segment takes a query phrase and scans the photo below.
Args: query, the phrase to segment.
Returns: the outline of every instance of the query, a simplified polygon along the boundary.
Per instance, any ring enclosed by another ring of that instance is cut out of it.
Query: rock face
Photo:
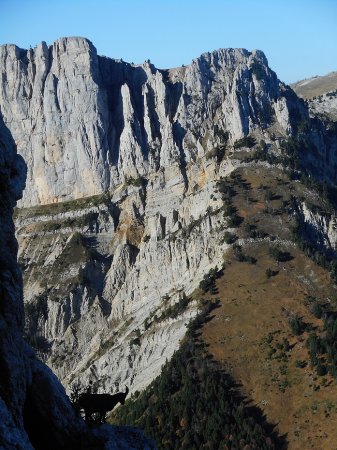
[[[1,112],[28,167],[26,188],[16,213],[20,261],[24,274],[26,313],[26,332],[34,346],[67,386],[79,378],[84,384],[90,379],[98,390],[106,391],[128,385],[131,391],[142,389],[158,374],[166,358],[170,358],[184,334],[188,320],[197,313],[194,302],[174,314],[171,308],[192,292],[210,269],[221,265],[227,245],[219,232],[231,224],[226,219],[226,208],[217,192],[219,179],[229,175],[254,143],[263,140],[262,145],[269,155],[282,156],[281,141],[299,132],[300,125],[309,121],[308,110],[291,89],[281,83],[270,69],[262,52],[231,48],[203,54],[188,66],[169,70],[157,70],[149,61],[139,66],[98,56],[94,47],[87,39],[65,38],[57,41],[50,47],[43,43],[33,50],[26,51],[10,45],[0,47],[1,88],[0,93]],[[335,179],[336,147],[318,126],[308,134],[317,152],[303,152],[300,156],[319,178]],[[252,144],[242,138],[248,135],[255,138]]]
[[[327,117],[329,119],[336,122],[337,118],[337,89],[328,94],[323,94],[316,99],[308,100],[309,109],[313,116],[319,116],[323,118]]]
[[[0,368],[1,372],[0,387],[0,448],[5,450],[24,449],[90,449],[155,448],[152,444],[143,437],[140,432],[134,429],[116,429],[106,426],[100,427],[93,431],[87,428],[82,420],[76,417],[62,386],[53,373],[37,359],[34,352],[23,339],[24,315],[22,296],[22,276],[17,263],[17,242],[15,238],[12,214],[17,199],[21,196],[25,181],[26,167],[22,157],[17,155],[14,141],[4,123],[0,119],[0,240],[1,244],[0,259]]]
[[[267,109],[276,113],[278,121],[284,130],[291,131],[286,98],[282,95],[285,88],[269,68],[262,52],[231,49],[204,54],[187,67],[170,70],[158,70],[149,61],[140,66],[98,56],[94,47],[88,40],[79,38],[65,38],[57,41],[50,47],[43,43],[32,50],[23,50],[13,45],[0,46],[1,89],[0,94],[1,112],[28,167],[27,185],[20,206],[29,206],[56,202],[98,194],[113,189],[127,179],[145,176],[161,169],[171,178],[178,177],[187,183],[184,165],[194,161],[224,142],[225,138],[234,141],[253,130],[268,125]]]

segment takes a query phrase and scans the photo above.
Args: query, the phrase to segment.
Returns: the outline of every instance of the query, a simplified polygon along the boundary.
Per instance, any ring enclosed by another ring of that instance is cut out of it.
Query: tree
[[[226,231],[224,234],[224,235],[223,239],[226,244],[232,244],[237,240],[237,236],[233,233]]]
[[[311,310],[313,314],[316,318],[321,318],[323,313],[322,307],[317,303],[314,303],[312,306]]]
[[[294,315],[294,316],[290,318],[289,323],[290,326],[292,331],[295,335],[299,335],[303,333],[304,332],[306,328],[306,324],[303,322],[302,318],[297,315]]]

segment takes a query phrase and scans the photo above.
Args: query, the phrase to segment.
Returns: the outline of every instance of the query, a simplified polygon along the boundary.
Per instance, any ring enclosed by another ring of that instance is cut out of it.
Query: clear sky
[[[97,48],[99,54],[122,59],[129,62],[140,63],[149,58],[158,68],[166,68],[189,64],[191,60],[206,51],[229,47],[243,47],[250,50],[259,48],[264,51],[272,69],[276,71],[280,79],[288,83],[319,74],[323,75],[331,71],[337,71],[337,0],[42,0],[0,0],[0,43],[14,43],[23,48],[33,47],[43,40],[50,44],[56,39],[63,36],[81,36],[89,38]]]

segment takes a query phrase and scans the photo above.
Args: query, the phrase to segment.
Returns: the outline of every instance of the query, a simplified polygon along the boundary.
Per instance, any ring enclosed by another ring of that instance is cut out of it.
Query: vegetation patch
[[[98,213],[94,212],[89,212],[80,217],[76,217],[68,218],[61,220],[53,220],[39,223],[34,225],[34,232],[52,232],[66,228],[72,228],[70,229],[78,228],[82,228],[86,226],[93,226],[98,217]]]
[[[226,244],[232,244],[237,240],[237,236],[233,233],[227,231],[224,233],[223,240]]]
[[[199,287],[202,291],[203,293],[210,292],[211,294],[215,294],[217,293],[216,284],[215,286],[216,279],[222,276],[223,274],[223,269],[219,270],[220,269],[216,266],[215,268],[211,269],[208,273],[204,275],[203,280],[199,283]]]
[[[318,376],[324,376],[329,373],[337,383],[337,312],[330,312],[332,311],[326,313],[323,322],[323,327],[311,332],[306,343],[308,349],[311,365],[315,370]]]
[[[303,321],[302,317],[301,317],[296,314],[289,319],[289,323],[292,333],[297,336],[302,334],[308,329],[308,325]]]
[[[133,186],[140,187],[145,185],[146,183],[146,179],[140,176],[136,178],[134,177],[126,177],[125,180],[125,185],[128,186]]]
[[[220,307],[215,310],[213,320],[203,325],[202,334],[212,355],[243,387],[243,392],[248,393],[256,404],[261,405],[269,420],[278,423],[278,430],[287,435],[291,449],[301,450],[312,445],[321,448],[327,441],[331,447],[337,438],[332,421],[324,421],[327,414],[337,419],[337,409],[333,408],[330,413],[325,405],[337,392],[333,382],[333,366],[323,344],[326,332],[324,323],[328,310],[323,299],[329,297],[332,303],[337,296],[325,270],[306,257],[306,253],[286,243],[293,240],[293,230],[298,223],[298,231],[301,237],[303,230],[298,213],[298,203],[308,199],[324,213],[326,202],[316,189],[292,179],[289,174],[274,168],[272,173],[265,167],[242,167],[231,173],[230,177],[218,181],[217,188],[223,201],[224,218],[234,213],[243,219],[233,234],[226,231],[225,239],[234,247],[226,254],[226,266],[223,276],[215,280],[213,289],[220,301]],[[333,255],[322,258],[322,251],[308,244],[313,260],[325,259],[327,267],[335,268]],[[317,357],[312,362],[307,341],[314,332],[318,336],[319,347],[310,352]],[[256,260],[255,264],[241,264],[248,252]],[[211,291],[201,294],[211,299]],[[241,239],[241,247],[237,248],[236,239]],[[267,236],[269,241],[263,241],[258,238]],[[317,407],[314,412],[311,407],[314,402]],[[315,431],[318,427],[322,430],[319,435]],[[251,240],[245,243],[247,237]]]
[[[259,450],[264,450],[283,447],[275,445],[280,443],[275,435],[271,433],[258,410],[253,411],[244,406],[244,400],[235,389],[233,381],[207,353],[204,343],[198,340],[196,335],[200,327],[216,304],[204,300],[202,309],[197,318],[189,327],[187,335],[179,349],[164,367],[160,376],[141,394],[137,393],[125,405],[117,410],[112,418],[113,423],[139,426],[155,439],[159,449],[175,449],[198,450],[202,448],[249,448]]]
[[[233,250],[235,258],[240,262],[247,262],[251,264],[254,264],[258,261],[254,257],[247,254],[243,252],[242,247],[242,246],[235,244],[233,246]]]
[[[290,261],[292,258],[291,254],[287,251],[283,251],[278,247],[274,246],[269,248],[269,255],[275,260],[279,262],[283,262]]]
[[[36,206],[28,208],[15,208],[14,217],[15,218],[19,217],[24,219],[32,217],[36,217],[48,215],[55,215],[63,213],[70,211],[75,211],[105,204],[107,205],[111,203],[110,195],[106,194],[98,195],[67,201],[62,202]]]
[[[161,314],[157,316],[156,314],[154,317],[154,321],[155,323],[163,321],[167,319],[174,319],[176,318],[184,312],[185,312],[189,304],[192,300],[189,296],[188,298],[185,293],[183,293],[178,302],[177,302],[172,305],[167,306]]]
[[[234,149],[236,149],[244,147],[252,148],[256,143],[256,139],[251,136],[246,136],[238,140],[234,143]]]
[[[220,146],[221,147],[216,147],[209,151],[205,154],[206,159],[211,159],[215,158],[218,164],[219,163],[224,159],[226,149],[225,148]]]

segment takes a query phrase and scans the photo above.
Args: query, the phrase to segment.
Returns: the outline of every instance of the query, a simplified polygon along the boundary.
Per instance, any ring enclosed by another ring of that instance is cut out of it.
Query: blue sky
[[[0,0],[0,43],[14,43],[23,48],[32,47],[43,40],[50,44],[60,36],[84,36],[92,41],[100,54],[136,63],[149,59],[159,68],[166,68],[189,64],[191,60],[206,51],[228,47],[243,47],[249,50],[258,48],[264,51],[272,69],[276,71],[280,79],[288,83],[304,78],[337,70],[337,0],[173,0]]]

